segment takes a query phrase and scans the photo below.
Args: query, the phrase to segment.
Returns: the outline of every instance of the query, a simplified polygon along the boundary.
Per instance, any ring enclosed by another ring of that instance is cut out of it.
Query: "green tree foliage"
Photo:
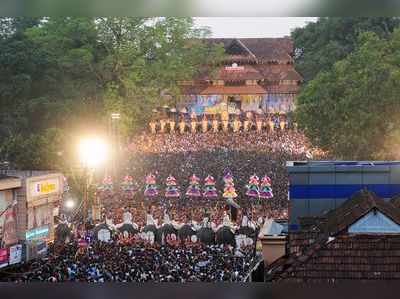
[[[46,169],[58,168],[66,158],[58,153],[66,155],[73,150],[71,141],[79,135],[89,132],[106,130],[111,112],[121,112],[123,132],[126,136],[134,130],[145,125],[151,111],[154,107],[176,99],[179,92],[177,81],[191,78],[204,63],[214,65],[223,55],[222,47],[207,47],[198,40],[207,35],[207,31],[195,28],[190,18],[125,18],[53,17],[39,19],[25,18],[0,18],[0,107],[0,160],[8,160],[15,163],[19,168]],[[168,94],[169,98],[160,96]]]
[[[384,38],[373,32],[368,32],[360,35],[355,50],[344,59],[335,63],[331,69],[320,73],[306,85],[298,98],[298,103],[296,115],[305,132],[311,139],[313,143],[335,154],[340,158],[349,159],[373,159],[394,158],[399,152],[399,138],[394,136],[400,136],[400,104],[398,96],[400,89],[400,29],[396,29],[388,38]]]
[[[295,58],[296,68],[307,82],[312,79],[321,71],[326,71],[330,69],[335,62],[344,58],[356,48],[358,35],[368,31],[374,32],[380,37],[387,38],[400,23],[399,18],[391,17],[327,17],[323,18],[319,18],[317,22],[309,24],[302,28],[297,28],[292,32],[295,48]]]

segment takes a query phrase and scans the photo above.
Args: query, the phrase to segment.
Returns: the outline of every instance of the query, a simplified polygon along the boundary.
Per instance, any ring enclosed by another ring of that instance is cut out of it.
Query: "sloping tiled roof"
[[[400,211],[393,204],[377,197],[374,193],[364,189],[358,192],[336,209],[328,213],[324,224],[319,226],[319,231],[300,232],[289,235],[290,241],[290,251],[287,255],[279,259],[269,266],[266,275],[267,281],[289,280],[294,281],[326,281],[354,279],[363,280],[392,279],[400,279],[400,234],[349,234],[345,229],[375,208],[400,225]]]
[[[276,64],[266,65],[260,64],[255,66],[265,79],[269,81],[277,81],[286,80],[297,81],[301,81],[303,80],[301,76],[297,73],[292,64]]]
[[[283,84],[279,85],[262,85],[263,88],[267,90],[268,93],[298,93],[300,89],[300,86],[298,85],[286,85]]]
[[[241,66],[244,69],[240,69],[240,67],[236,70],[230,69],[224,66],[219,67],[215,73],[216,74],[207,75],[209,74],[205,74],[200,78],[203,80],[212,80],[216,79],[229,81],[252,80],[259,80],[264,79],[262,75],[257,69],[250,65],[245,65]]]
[[[208,85],[202,84],[196,84],[192,85],[186,85],[180,86],[181,90],[181,93],[184,95],[197,95],[201,93]]]
[[[380,198],[374,193],[366,189],[363,189],[355,194],[336,209],[329,211],[326,216],[327,222],[320,228],[330,234],[335,234],[345,229],[372,210],[377,209],[396,223],[400,225],[400,210],[396,208],[390,203]]]
[[[267,274],[267,281],[274,281],[285,280],[302,282],[306,281],[310,282],[335,281],[354,279],[363,280],[400,279],[400,235],[387,235],[347,234],[338,236],[333,240],[322,239],[311,246],[302,254],[298,256],[287,256],[278,260],[272,265],[271,269]]]
[[[390,203],[396,207],[396,208],[400,209],[400,195],[398,195],[394,197],[390,200]]]
[[[287,37],[282,38],[240,38],[236,39],[230,38],[219,38],[205,39],[206,42],[215,43],[222,43],[226,49],[236,40],[240,41],[250,52],[256,56],[258,60],[265,61],[284,61],[291,62],[292,60],[291,55],[293,51],[293,41]]]
[[[222,86],[214,85],[208,87],[201,92],[202,95],[212,95],[225,94],[229,95],[231,94],[236,95],[243,94],[247,95],[260,94],[265,94],[266,90],[262,87],[258,85],[253,85],[231,86]]]

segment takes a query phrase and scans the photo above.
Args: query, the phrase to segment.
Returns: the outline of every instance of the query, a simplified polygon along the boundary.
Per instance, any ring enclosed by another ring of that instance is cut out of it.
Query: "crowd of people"
[[[226,199],[222,196],[224,185],[222,178],[227,169],[231,172],[237,196],[234,200],[240,207],[231,223],[232,231],[237,230],[241,226],[242,220],[247,218],[260,229],[267,219],[287,219],[288,193],[288,176],[286,170],[286,161],[328,158],[327,154],[312,147],[305,136],[298,130],[283,128],[270,130],[206,131],[193,133],[189,132],[145,133],[133,136],[120,160],[120,175],[130,174],[138,188],[133,196],[125,196],[120,187],[119,182],[114,182],[114,191],[104,197],[97,195],[103,210],[101,219],[112,226],[124,222],[124,214],[129,213],[132,221],[142,231],[148,223],[150,214],[154,225],[159,228],[165,221],[166,214],[172,223],[179,224],[201,225],[205,217],[217,227],[223,226],[228,212]],[[105,242],[91,240],[87,246],[81,248],[76,240],[61,248],[52,247],[47,258],[30,262],[5,278],[11,281],[80,281],[97,282],[114,281],[118,282],[171,281],[175,282],[198,281],[242,281],[248,274],[257,256],[253,254],[256,244],[237,248],[219,244],[206,244],[199,242],[191,244],[181,243],[174,245],[156,242],[144,243],[142,238],[122,243],[115,239]],[[209,174],[216,179],[217,198],[190,198],[184,194],[189,185],[189,177],[194,174],[199,177],[202,183]],[[251,175],[268,176],[271,180],[272,198],[255,200],[246,196],[246,186]],[[144,196],[145,178],[149,173],[155,176],[158,195],[151,198]],[[180,196],[176,198],[165,198],[166,180],[170,175],[175,177]]]
[[[254,263],[255,256],[246,251],[238,252],[226,246],[197,244],[190,246],[173,246],[141,244],[121,244],[116,239],[109,242],[93,241],[86,247],[79,247],[77,242],[58,248],[52,247],[49,254],[46,258],[32,261],[7,274],[2,274],[1,281],[28,282],[40,281],[45,282],[149,282],[216,282],[220,281],[239,282],[245,279]]]
[[[178,133],[162,134],[150,134],[144,133],[133,138],[124,159],[125,172],[133,176],[134,180],[143,187],[145,176],[151,173],[156,175],[158,185],[162,189],[166,178],[170,175],[175,176],[183,194],[188,184],[189,178],[193,173],[203,179],[209,174],[215,177],[217,181],[216,187],[220,192],[223,188],[222,175],[227,168],[232,172],[238,197],[238,201],[241,206],[252,208],[248,205],[249,199],[245,196],[246,186],[251,175],[256,174],[261,177],[267,175],[271,178],[274,197],[263,201],[252,214],[255,218],[262,217],[283,218],[287,217],[288,193],[288,176],[286,170],[286,162],[311,159],[322,159],[328,157],[325,153],[313,148],[303,133],[292,130],[264,132],[259,133],[255,131],[249,132],[228,133],[220,132],[216,133],[210,132],[193,134],[187,133],[182,135]],[[172,202],[172,214],[180,214],[182,219],[189,210],[194,218],[199,218],[204,205],[210,210],[215,212],[216,218],[220,218],[221,210],[218,201],[188,200],[186,205],[178,205]],[[137,198],[144,202],[143,192],[138,192]],[[145,216],[137,214],[138,222]],[[161,211],[155,214],[163,215]]]

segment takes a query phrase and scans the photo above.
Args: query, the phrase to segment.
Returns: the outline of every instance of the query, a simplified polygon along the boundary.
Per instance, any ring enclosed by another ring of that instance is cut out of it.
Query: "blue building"
[[[329,211],[336,208],[358,191],[365,188],[375,193],[380,197],[385,199],[389,199],[400,193],[400,161],[308,161],[306,162],[287,162],[287,168],[289,176],[289,231],[295,231],[299,229],[299,217],[321,217]]]

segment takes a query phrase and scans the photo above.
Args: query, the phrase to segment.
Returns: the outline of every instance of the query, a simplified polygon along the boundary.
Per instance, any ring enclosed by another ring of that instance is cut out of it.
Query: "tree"
[[[178,81],[190,79],[204,64],[213,65],[222,57],[223,47],[209,47],[198,40],[208,33],[204,30],[195,28],[190,18],[131,18],[53,17],[49,18],[0,18],[0,64],[2,68],[0,79],[0,160],[8,160],[23,168],[56,168],[60,166],[54,152],[64,151],[63,161],[72,156],[72,145],[74,138],[87,132],[105,132],[111,112],[121,112],[122,134],[126,137],[136,129],[145,126],[152,109],[167,102],[171,102],[179,94]],[[51,146],[50,153],[39,147],[47,145]],[[51,144],[46,144],[49,137],[54,138]]]
[[[355,51],[350,54],[344,59],[335,63],[332,69],[320,73],[304,87],[298,98],[296,116],[300,125],[314,144],[332,152],[339,158],[348,159],[368,159],[391,158],[394,154],[393,149],[398,148],[397,140],[393,139],[399,132],[399,122],[400,109],[398,94],[400,90],[400,53],[399,49],[400,41],[400,30],[396,29],[387,39],[379,37],[376,33],[368,32],[360,35]]]
[[[296,68],[307,82],[312,79],[321,71],[327,71],[332,67],[334,63],[344,58],[356,48],[358,35],[366,31],[374,32],[380,37],[385,38],[389,37],[393,30],[399,26],[400,22],[399,18],[395,17],[326,17],[324,18],[319,18],[317,22],[309,24],[302,28],[297,28],[292,32],[295,48],[295,60]]]
[[[189,80],[206,64],[211,66],[216,64],[223,56],[223,47],[210,47],[199,41],[209,33],[203,29],[196,29],[193,25],[191,18],[158,18],[154,19],[142,18],[130,18],[103,18],[98,20],[99,36],[106,53],[101,65],[106,79],[106,89],[105,108],[107,112],[123,111],[121,122],[123,126],[123,131],[125,135],[137,128],[141,128],[148,123],[152,108],[166,104],[171,104],[171,100],[176,99],[180,93],[177,82],[184,80]]]

